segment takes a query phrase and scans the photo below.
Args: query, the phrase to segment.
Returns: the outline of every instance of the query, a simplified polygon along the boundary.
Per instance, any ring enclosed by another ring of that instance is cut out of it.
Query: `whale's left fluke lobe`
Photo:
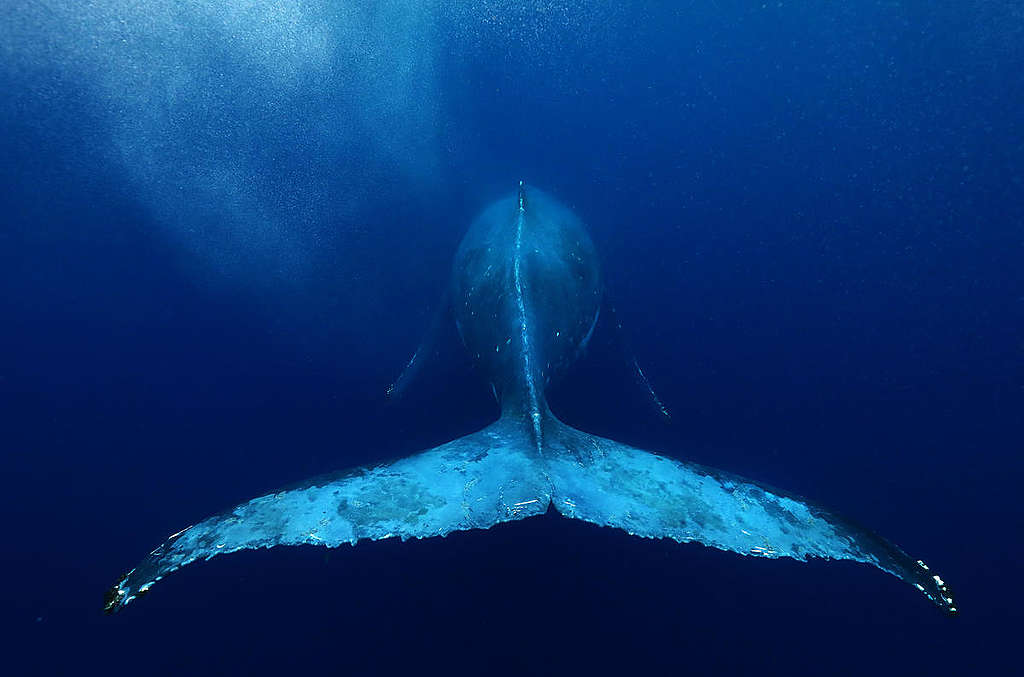
[[[297,487],[255,498],[232,509],[206,519],[172,536],[117,582],[107,593],[103,609],[112,614],[146,593],[166,575],[190,563],[241,550],[305,544],[334,547],[363,540],[422,538],[445,535],[453,531],[487,528],[495,524],[545,513],[550,501],[550,487],[516,426],[503,419],[483,430],[396,462],[314,479]]]

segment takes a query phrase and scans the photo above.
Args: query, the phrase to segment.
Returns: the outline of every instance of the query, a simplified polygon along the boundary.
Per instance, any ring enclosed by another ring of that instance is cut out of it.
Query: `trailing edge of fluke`
[[[362,540],[425,538],[541,515],[552,505],[563,516],[621,529],[633,535],[693,542],[756,557],[846,559],[873,565],[913,585],[942,610],[956,614],[957,608],[947,584],[924,564],[885,539],[806,499],[715,469],[662,456],[583,432],[560,422],[547,407],[544,387],[568,368],[585,349],[602,308],[603,287],[595,248],[578,218],[554,198],[520,183],[516,193],[487,207],[472,224],[455,257],[449,296],[457,330],[476,365],[490,380],[501,407],[501,418],[482,430],[397,461],[314,479],[300,486],[255,498],[173,534],[107,592],[104,609],[112,614],[148,592],[164,576],[192,562],[246,549],[305,544],[333,547]]]

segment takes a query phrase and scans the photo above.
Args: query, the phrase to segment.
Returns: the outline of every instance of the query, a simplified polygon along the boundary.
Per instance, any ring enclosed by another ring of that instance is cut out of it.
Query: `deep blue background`
[[[325,241],[299,284],[256,273],[240,281],[194,255],[161,225],[164,216],[99,149],[112,107],[54,62],[35,71],[3,70],[0,196],[0,412],[4,525],[0,559],[4,674],[364,674],[397,671],[504,674],[603,673],[919,674],[1008,673],[1020,612],[1024,383],[1023,23],[1011,4],[839,3],[824,10],[721,1],[613,12],[582,36],[568,9],[540,22],[541,3],[492,7],[508,20],[469,26],[440,11],[433,34],[440,113],[426,141],[442,150],[436,175],[419,184],[369,155],[350,154],[331,160],[376,178],[353,235]],[[442,347],[402,401],[388,406],[382,394],[430,323],[459,237],[476,211],[523,178],[570,203],[592,229],[629,343],[674,418],[667,426],[651,411],[607,325],[578,369],[550,395],[557,414],[580,428],[740,473],[820,500],[879,530],[938,570],[957,594],[962,616],[946,619],[910,587],[877,571],[848,563],[756,561],[699,547],[651,541],[550,517],[430,541],[240,553],[181,571],[116,618],[99,614],[103,590],[167,534],[227,505],[317,473],[406,454],[483,426],[496,412],[458,347]],[[289,162],[301,186],[304,162],[321,152],[263,119],[251,135],[216,137],[222,144],[259,144],[268,173]],[[342,182],[318,201],[318,228],[350,232],[347,187]],[[212,63],[230,78],[245,79],[246,65]]]

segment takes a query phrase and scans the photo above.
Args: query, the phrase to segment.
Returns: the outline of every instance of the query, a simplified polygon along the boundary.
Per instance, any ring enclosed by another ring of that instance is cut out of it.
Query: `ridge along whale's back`
[[[459,333],[473,359],[493,385],[503,403],[521,387],[525,364],[540,388],[558,376],[579,357],[597,321],[602,299],[602,282],[596,250],[580,219],[562,204],[545,193],[531,188],[527,200],[524,193],[494,202],[476,218],[461,243],[454,260],[451,288],[454,313]]]

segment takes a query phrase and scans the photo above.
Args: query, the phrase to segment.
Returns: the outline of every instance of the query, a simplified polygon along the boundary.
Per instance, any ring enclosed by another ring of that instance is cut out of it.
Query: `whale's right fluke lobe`
[[[679,542],[695,541],[719,549],[763,557],[844,559],[871,564],[915,586],[936,605],[954,615],[957,609],[947,584],[921,561],[916,560],[885,539],[803,498],[704,466],[678,461],[560,425],[559,434],[550,436],[545,462],[553,488],[552,503],[562,515],[601,525],[619,528],[639,537],[670,538]]]

